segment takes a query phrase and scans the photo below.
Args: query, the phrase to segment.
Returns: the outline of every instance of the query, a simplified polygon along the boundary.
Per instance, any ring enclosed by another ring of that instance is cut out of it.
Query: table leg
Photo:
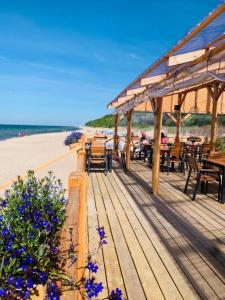
[[[222,189],[221,194],[221,203],[223,203],[224,205],[225,201],[225,167],[223,167],[222,172],[223,172],[222,175],[222,184],[221,191]]]

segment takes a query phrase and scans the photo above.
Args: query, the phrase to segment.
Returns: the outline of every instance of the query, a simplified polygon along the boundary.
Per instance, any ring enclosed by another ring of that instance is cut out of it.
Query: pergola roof
[[[191,113],[206,114],[212,114],[212,103],[210,95],[208,90],[205,86],[203,88],[191,91],[188,92],[183,103],[181,107],[181,113],[185,113],[187,114]],[[179,104],[179,94],[169,94],[171,95],[164,96],[163,107],[162,109],[164,113],[170,113],[174,112],[174,107]],[[154,112],[151,105],[149,100],[148,102],[144,102],[134,107],[134,111],[143,112]],[[225,114],[225,93],[223,92],[218,100],[218,108],[217,112],[220,116]],[[123,105],[121,105],[121,113],[123,110]],[[120,105],[116,110],[120,111]]]
[[[178,93],[188,93],[182,107],[182,112],[190,113],[191,111],[201,113],[211,113],[211,105],[209,99],[209,92],[206,85],[218,82],[225,82],[225,2],[219,6],[191,31],[169,51],[150,66],[130,84],[112,101],[107,106],[111,108],[113,107],[119,112],[125,112],[132,108],[143,110],[143,106],[139,105],[155,98],[162,97],[167,101],[163,101],[163,112],[169,112],[173,111],[174,105],[178,103]],[[218,113],[225,114],[225,97],[223,92],[218,104],[219,109]],[[152,108],[149,104],[149,112]]]

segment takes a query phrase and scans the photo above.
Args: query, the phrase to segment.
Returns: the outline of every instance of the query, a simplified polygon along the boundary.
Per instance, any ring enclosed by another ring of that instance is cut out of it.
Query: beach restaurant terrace
[[[186,120],[191,114],[212,114],[211,126],[210,147],[214,151],[217,128],[217,119],[219,114],[225,114],[225,96],[224,94],[225,82],[225,5],[224,3],[219,6],[164,55],[157,60],[124,89],[115,99],[108,104],[108,108],[115,108],[115,146],[118,132],[118,124],[121,114],[127,116],[127,129],[126,168],[129,169],[130,165],[131,119],[133,111],[148,111],[154,113],[154,152],[152,188],[154,194],[158,194],[159,183],[160,143],[160,139],[162,119],[162,114],[165,113],[173,120],[176,125],[176,140],[179,141],[180,135],[180,128],[182,121]],[[186,114],[182,119],[182,113]]]
[[[195,178],[185,186],[184,172],[160,172],[162,161],[160,138],[161,134],[162,114],[167,113],[176,123],[176,142],[180,140],[180,126],[183,120],[194,113],[212,114],[210,152],[214,151],[218,114],[225,114],[225,100],[224,96],[225,80],[225,3],[219,6],[204,20],[169,51],[152,65],[118,95],[108,106],[115,109],[115,121],[114,150],[108,150],[115,155],[113,162],[111,155],[109,166],[101,170],[92,166],[92,161],[100,157],[102,165],[107,166],[108,159],[105,140],[112,138],[100,135],[92,137],[84,136],[73,151],[77,152],[77,168],[69,177],[69,203],[67,207],[70,218],[68,218],[69,226],[74,227],[74,220],[78,219],[77,234],[78,253],[77,270],[78,276],[83,272],[82,267],[85,263],[85,253],[96,253],[99,264],[99,270],[95,277],[97,282],[102,282],[106,288],[101,297],[105,299],[115,286],[123,291],[123,297],[130,300],[171,299],[225,299],[225,206],[215,199],[215,189],[219,186],[218,182],[210,183],[207,193],[198,193],[195,201],[191,201],[190,195],[197,186]],[[137,158],[131,160],[132,116],[133,111],[149,111],[154,113],[154,135],[152,164]],[[118,124],[123,114],[128,118],[127,129],[126,146],[119,154],[118,135]],[[107,236],[107,246],[96,252],[96,230],[97,226],[103,226]],[[219,173],[217,169],[215,175],[225,180],[225,173]],[[73,295],[65,294],[64,300],[76,299]],[[225,171],[225,160],[223,155],[221,162]],[[65,244],[68,239],[68,233],[64,233]],[[201,174],[197,166],[194,175]],[[194,156],[188,155],[193,165]],[[201,175],[208,180],[208,174]],[[74,275],[74,268],[68,270]],[[77,299],[82,299],[80,294]],[[225,185],[223,180],[223,190]]]

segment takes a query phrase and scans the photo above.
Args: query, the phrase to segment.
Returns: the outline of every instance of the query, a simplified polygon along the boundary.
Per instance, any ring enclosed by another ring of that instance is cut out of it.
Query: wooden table
[[[166,156],[167,156],[170,151],[171,147],[166,145],[166,144],[164,145],[160,145],[160,156],[162,159],[162,164],[164,164]],[[153,154],[154,146],[152,143],[151,148],[149,160],[151,166],[152,164],[153,158],[154,152]]]
[[[216,154],[212,156],[211,156],[207,159],[203,159],[203,163],[218,167],[222,172],[222,185],[221,198],[220,202],[224,204],[225,202],[225,154]]]

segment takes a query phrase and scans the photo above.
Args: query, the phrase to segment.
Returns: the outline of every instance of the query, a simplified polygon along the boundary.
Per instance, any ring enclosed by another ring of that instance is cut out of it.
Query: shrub
[[[71,134],[67,136],[64,142],[65,145],[69,145],[73,143],[75,143],[82,137],[83,133],[81,132],[72,132]]]
[[[216,149],[221,152],[224,152],[225,154],[225,137],[218,137],[216,140],[215,145]]]
[[[50,172],[49,176],[39,180],[35,177],[32,171],[29,171],[28,178],[25,182],[19,177],[10,190],[6,191],[5,198],[1,199],[0,230],[0,241],[1,239],[0,250],[1,265],[0,274],[1,279],[0,286],[0,297],[8,299],[29,299],[30,295],[35,292],[35,285],[40,284],[45,284],[49,276],[49,270],[53,270],[57,268],[58,262],[59,231],[61,228],[65,219],[65,204],[64,191],[60,181],[56,181]]]

